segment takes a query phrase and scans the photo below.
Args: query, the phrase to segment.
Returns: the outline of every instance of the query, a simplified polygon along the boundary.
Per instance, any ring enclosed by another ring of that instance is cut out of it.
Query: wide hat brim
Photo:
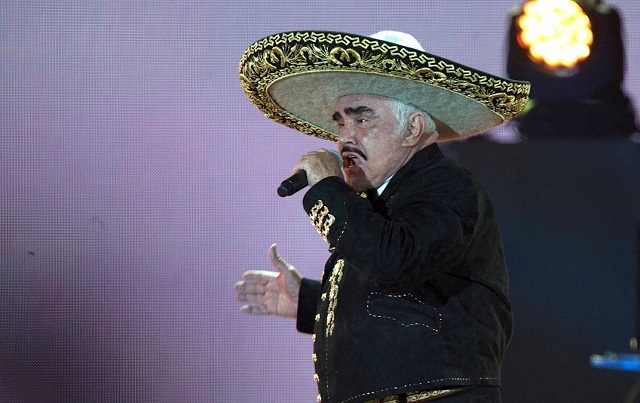
[[[435,121],[440,135],[438,142],[468,137],[485,131],[519,114],[527,104],[530,88],[529,82],[500,78],[416,49],[369,37],[334,32],[298,31],[275,34],[257,41],[246,50],[241,59],[239,70],[241,84],[250,101],[269,118],[308,135],[336,142],[338,138],[338,125],[333,121],[334,105],[339,97],[352,94],[369,94],[390,97],[413,105],[430,114]]]

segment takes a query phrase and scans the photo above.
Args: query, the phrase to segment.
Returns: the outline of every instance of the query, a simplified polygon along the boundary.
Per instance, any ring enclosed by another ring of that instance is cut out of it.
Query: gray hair
[[[430,134],[436,131],[436,124],[428,113],[417,107],[394,98],[387,98],[390,106],[393,110],[395,115],[398,133],[404,134],[408,128],[408,117],[414,113],[420,113],[424,115],[426,124],[425,123],[424,133]]]

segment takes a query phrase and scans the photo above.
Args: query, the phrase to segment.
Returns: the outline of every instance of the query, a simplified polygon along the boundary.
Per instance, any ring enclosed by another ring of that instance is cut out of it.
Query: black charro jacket
[[[329,244],[332,254],[326,264],[322,282],[304,279],[300,291],[297,325],[299,331],[313,334],[316,377],[322,402],[360,402],[405,392],[474,385],[499,385],[500,367],[512,330],[511,308],[508,299],[508,278],[497,221],[488,196],[471,174],[441,153],[437,145],[431,145],[418,153],[396,173],[380,197],[374,201],[363,197],[337,177],[326,178],[311,188],[304,197],[304,206],[316,228]]]

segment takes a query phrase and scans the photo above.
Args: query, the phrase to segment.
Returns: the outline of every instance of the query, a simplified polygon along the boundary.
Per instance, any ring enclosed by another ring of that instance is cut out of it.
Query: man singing
[[[328,242],[331,253],[320,281],[304,278],[299,271],[279,256],[274,243],[268,253],[275,272],[249,270],[235,286],[237,299],[246,303],[240,310],[249,314],[267,314],[297,319],[297,330],[313,334],[315,375],[321,402],[500,402],[500,368],[511,333],[512,317],[508,294],[508,276],[496,217],[488,196],[474,177],[457,163],[443,155],[436,143],[476,135],[521,113],[527,101],[530,84],[495,77],[424,52],[412,37],[396,32],[382,32],[371,37],[329,32],[290,32],[267,37],[249,47],[242,60],[240,70],[241,82],[250,100],[270,118],[307,134],[336,142],[340,158],[323,148],[301,156],[292,171],[305,171],[309,188],[303,199],[304,208],[320,235]]]

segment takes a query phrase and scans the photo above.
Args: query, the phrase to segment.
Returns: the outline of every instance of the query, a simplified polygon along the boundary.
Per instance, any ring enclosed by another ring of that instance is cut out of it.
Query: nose
[[[356,145],[356,140],[355,131],[352,125],[346,122],[339,127],[339,132],[338,143],[344,145]]]

